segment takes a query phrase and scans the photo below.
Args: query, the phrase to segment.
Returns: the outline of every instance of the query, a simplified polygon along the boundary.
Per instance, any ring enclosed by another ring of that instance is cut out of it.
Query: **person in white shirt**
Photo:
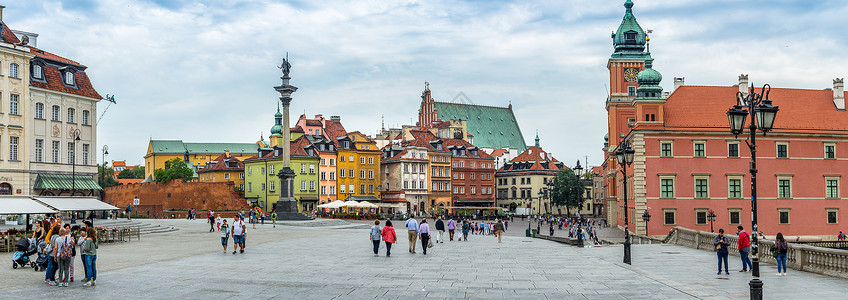
[[[234,242],[234,250],[232,254],[236,254],[238,246],[241,246],[240,253],[244,253],[244,237],[243,235],[246,229],[246,226],[239,216],[235,216],[233,222],[230,227]]]

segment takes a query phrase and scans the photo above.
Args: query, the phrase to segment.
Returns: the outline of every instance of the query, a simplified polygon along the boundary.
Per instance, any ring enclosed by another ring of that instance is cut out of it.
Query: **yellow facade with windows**
[[[367,199],[375,201],[379,201],[380,193],[380,158],[381,154],[375,142],[359,132],[350,133],[339,141],[340,145],[338,149],[337,166],[337,171],[338,197],[343,200],[349,197],[368,197]]]

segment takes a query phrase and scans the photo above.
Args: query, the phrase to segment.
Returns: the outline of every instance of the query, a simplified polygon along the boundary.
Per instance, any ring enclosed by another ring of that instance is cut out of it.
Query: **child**
[[[221,232],[221,241],[223,248],[223,253],[227,253],[228,240],[230,231],[229,230],[226,219],[225,218],[219,227],[219,231]],[[220,216],[218,216],[218,220],[220,221]]]

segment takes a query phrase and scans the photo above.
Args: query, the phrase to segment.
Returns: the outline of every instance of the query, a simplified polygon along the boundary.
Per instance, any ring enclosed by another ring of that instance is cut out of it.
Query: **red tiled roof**
[[[213,160],[214,164],[207,164],[207,167],[203,169],[197,171],[198,173],[218,171],[244,171],[244,164],[238,158],[231,156],[227,158],[226,153],[219,155],[219,156]],[[237,162],[237,167],[229,167],[228,163],[233,161]]]
[[[298,132],[302,133],[305,132],[301,126],[296,126],[292,128],[290,128],[290,132]]]
[[[848,129],[848,111],[838,111],[833,103],[833,90],[794,89],[788,88],[771,88],[769,97],[775,107],[779,105],[780,109],[774,124],[774,132],[793,132],[813,130],[819,132],[833,132],[846,133]],[[664,113],[664,126],[666,130],[686,130],[695,129],[717,131],[729,131],[726,113],[736,102],[736,93],[739,87],[707,86],[687,86],[683,85],[676,90],[669,97],[663,107]],[[645,126],[646,130],[656,126]]]
[[[498,157],[508,152],[507,150],[503,149],[494,149],[490,155],[494,157]]]
[[[532,146],[511,160],[510,159],[510,163],[527,162],[531,162],[534,164],[528,169],[520,169],[524,171],[543,170],[559,170],[559,167],[555,163],[559,161],[554,158],[550,153],[545,152],[541,147]],[[548,165],[546,169],[542,164],[543,161],[546,161]],[[503,171],[506,170],[506,165],[499,170]]]
[[[464,140],[460,139],[441,139],[443,142],[443,147],[446,149],[451,146],[461,146],[466,147],[466,156],[473,158],[478,158],[472,156],[468,148],[477,147],[472,144]],[[480,150],[478,152],[479,158],[492,159],[493,157],[484,151]]]
[[[327,122],[325,127],[324,132],[328,137],[334,144],[336,148],[339,148],[339,144],[337,138],[347,136],[347,132],[341,123],[337,121]]]
[[[311,126],[321,126],[322,124],[320,120],[310,119],[306,119],[306,125]]]
[[[7,43],[16,44],[20,43],[20,41],[6,24],[4,23],[0,23],[1,24],[2,24],[2,37],[3,41]]]
[[[74,76],[77,88],[68,87],[64,85],[58,67],[54,65],[48,64],[43,67],[43,71],[46,83],[34,80],[29,81],[31,86],[41,88],[62,92],[88,97],[98,99],[102,99],[102,97],[93,87],[86,73],[81,71],[77,71]]]
[[[78,66],[85,68],[85,66],[77,62],[60,56],[43,50],[35,47],[30,46],[31,53],[38,57],[42,58],[56,61],[67,64]]]
[[[597,167],[593,167],[591,172],[596,174],[600,174],[602,172],[603,168],[600,166],[595,166]]]
[[[126,167],[126,161],[113,161],[113,167]]]

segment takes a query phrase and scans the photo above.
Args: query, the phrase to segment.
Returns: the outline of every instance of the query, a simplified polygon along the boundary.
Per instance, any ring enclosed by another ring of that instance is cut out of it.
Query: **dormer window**
[[[69,71],[65,71],[64,74],[65,74],[64,79],[65,84],[68,85],[75,85],[74,74],[73,72]]]
[[[32,67],[32,77],[36,79],[43,79],[43,70],[41,65],[34,64]]]
[[[626,32],[625,35],[625,40],[628,41],[635,41],[636,37],[636,33],[634,32]]]

